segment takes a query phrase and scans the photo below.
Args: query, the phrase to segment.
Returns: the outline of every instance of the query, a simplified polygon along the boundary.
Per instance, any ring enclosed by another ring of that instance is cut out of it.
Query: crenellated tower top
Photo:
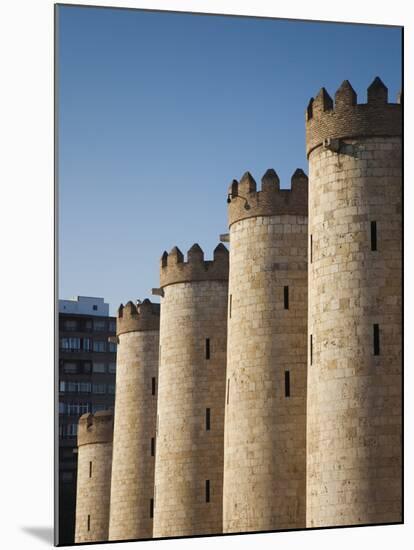
[[[316,97],[311,99],[306,110],[306,146],[307,156],[314,149],[330,139],[340,139],[360,137],[383,136],[400,136],[402,132],[402,107],[401,103],[402,95],[398,95],[398,103],[388,103],[388,90],[380,78],[376,77],[367,90],[368,103],[357,103],[357,95],[347,79],[343,82],[335,94],[335,104],[325,88],[321,88]]]
[[[174,247],[169,254],[165,251],[161,257],[160,278],[160,285],[162,288],[171,284],[184,282],[205,281],[214,280],[227,281],[229,274],[229,253],[227,248],[221,243],[215,248],[214,252],[213,261],[208,261],[204,260],[204,253],[200,246],[196,243],[187,251],[187,262],[184,261],[184,256],[178,247]]]
[[[124,333],[136,331],[146,331],[159,330],[160,320],[160,304],[153,303],[148,299],[146,299],[141,302],[134,303],[130,300],[125,306],[121,304],[118,309],[117,324],[116,330],[117,336]]]
[[[250,173],[246,172],[239,181],[234,179],[228,190],[228,214],[229,226],[238,221],[248,218],[260,216],[287,215],[299,215],[308,216],[308,177],[301,169],[297,169],[292,176],[290,189],[281,189],[279,177],[274,169],[268,169],[262,178],[261,190],[257,191],[256,182]]]
[[[83,445],[99,443],[111,443],[113,438],[113,412],[106,410],[96,412],[95,414],[89,413],[84,414],[80,417],[78,425],[78,434],[77,438],[79,447]]]

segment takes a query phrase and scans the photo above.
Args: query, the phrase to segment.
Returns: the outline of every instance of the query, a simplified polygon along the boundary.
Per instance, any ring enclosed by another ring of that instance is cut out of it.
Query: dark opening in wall
[[[313,336],[311,333],[310,338],[310,365],[314,364],[313,363]]]
[[[207,360],[210,359],[210,339],[208,338],[206,338],[205,343],[205,357]]]
[[[92,461],[90,461],[89,464],[89,478],[93,477],[92,476]]]
[[[210,502],[210,480],[206,480],[205,485],[205,496],[206,502]]]
[[[289,371],[285,371],[285,397],[290,397],[290,373]]]
[[[206,429],[207,431],[210,430],[210,408],[206,408]]]
[[[90,531],[91,522],[90,519],[90,515],[88,515],[87,518],[87,530]]]
[[[289,309],[289,286],[284,286],[284,309]]]
[[[155,395],[156,393],[156,378],[154,377],[152,377],[152,395]]]
[[[313,261],[313,237],[314,236],[310,235],[310,263],[314,262]]]
[[[379,326],[378,324],[374,324],[373,327],[373,339],[374,355],[379,355],[380,353],[380,341],[379,330]]]
[[[372,251],[376,251],[377,249],[377,225],[376,221],[371,221],[371,249]]]
[[[152,497],[150,500],[150,518],[153,518],[154,512],[154,500]]]
[[[151,439],[151,456],[155,456],[155,439],[153,436]]]

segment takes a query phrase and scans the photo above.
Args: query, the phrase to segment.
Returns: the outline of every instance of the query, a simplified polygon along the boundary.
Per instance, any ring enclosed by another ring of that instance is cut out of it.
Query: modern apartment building
[[[77,458],[77,429],[79,418],[84,413],[114,408],[116,360],[116,319],[109,316],[109,305],[101,298],[79,296],[69,300],[59,300],[59,377],[58,381],[59,401],[59,536],[60,544],[70,544],[74,542]]]

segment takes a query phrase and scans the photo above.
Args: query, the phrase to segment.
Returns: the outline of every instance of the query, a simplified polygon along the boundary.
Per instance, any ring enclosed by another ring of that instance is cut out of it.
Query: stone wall
[[[367,138],[343,139],[337,152],[319,146],[309,154],[310,199],[309,210],[309,230],[312,261],[309,266],[309,340],[312,336],[312,361],[309,356],[308,380],[307,478],[307,523],[308,527],[380,523],[401,521],[401,290],[401,202],[402,198],[401,177],[402,162],[400,137]],[[374,349],[374,325],[378,325],[379,343],[378,356]],[[376,225],[376,250],[372,250],[375,229],[373,221]]]
[[[230,258],[229,303],[225,428],[225,451],[223,501],[224,532],[243,532],[305,527],[306,460],[305,453],[306,417],[307,243],[307,215],[279,215],[250,217],[236,221],[232,203],[229,208],[230,228]],[[280,195],[293,192],[273,190],[275,197],[273,213],[280,207]],[[288,309],[285,309],[285,287],[288,287]],[[297,197],[291,204],[303,204],[305,199]]]
[[[85,414],[79,419],[78,438],[78,461],[77,484],[75,535],[75,543],[108,541],[108,533],[111,479],[112,443],[113,417],[109,411],[104,411],[94,414]]]
[[[120,308],[117,323],[118,346],[117,355],[116,396],[114,430],[114,441],[109,538],[111,540],[152,538],[153,528],[153,512],[156,422],[159,344],[159,304],[152,304],[148,299],[136,306],[130,302],[124,307]]]
[[[223,441],[227,326],[227,302],[228,282],[208,280],[170,284],[164,288],[164,296],[161,302],[160,349],[158,400],[158,419],[155,485],[154,537],[209,534],[222,532]],[[210,425],[207,430],[207,409],[209,409]],[[206,481],[209,481],[209,503],[207,497]]]

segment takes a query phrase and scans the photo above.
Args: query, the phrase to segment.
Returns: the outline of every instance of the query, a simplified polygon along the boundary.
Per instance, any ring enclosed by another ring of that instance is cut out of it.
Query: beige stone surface
[[[223,444],[227,323],[227,301],[228,281],[193,281],[166,285],[161,303],[160,346],[157,445],[155,479],[154,537],[158,537],[220,533],[222,528]],[[206,430],[206,408],[210,408],[210,430]],[[210,502],[206,502],[206,480],[210,481]],[[206,338],[210,341],[210,359],[206,359]]]
[[[83,415],[79,421],[78,436],[78,460],[77,483],[76,513],[75,524],[75,543],[108,541],[108,531],[111,481],[112,440],[113,419],[112,414],[103,410],[95,415],[89,414]]]
[[[111,504],[109,535],[109,540],[151,538],[153,520],[150,516],[150,500],[154,498],[154,476],[155,456],[151,456],[151,437],[155,439],[157,396],[152,394],[152,377],[157,381],[158,366],[159,331],[135,331],[119,335],[119,341],[117,353],[117,374],[112,477]]]
[[[230,257],[229,306],[227,364],[227,390],[225,416],[225,451],[223,499],[223,532],[243,532],[305,527],[306,460],[305,453],[307,289],[307,216],[285,214],[253,217],[233,223],[230,228]],[[285,370],[290,372],[290,397],[285,397]],[[289,309],[284,309],[284,286],[289,286]],[[234,215],[230,212],[230,221],[234,220]],[[274,200],[276,211],[279,203]]]
[[[373,137],[367,138],[343,139],[338,153],[319,147],[311,152],[309,158],[310,195],[309,200],[309,231],[312,238],[312,262],[309,266],[309,330],[313,343],[312,365],[308,366],[307,489],[307,527],[396,522],[401,521],[401,256],[401,139],[397,137]],[[373,324],[379,324],[380,355],[373,355]],[[371,250],[371,221],[377,223],[377,251]]]

